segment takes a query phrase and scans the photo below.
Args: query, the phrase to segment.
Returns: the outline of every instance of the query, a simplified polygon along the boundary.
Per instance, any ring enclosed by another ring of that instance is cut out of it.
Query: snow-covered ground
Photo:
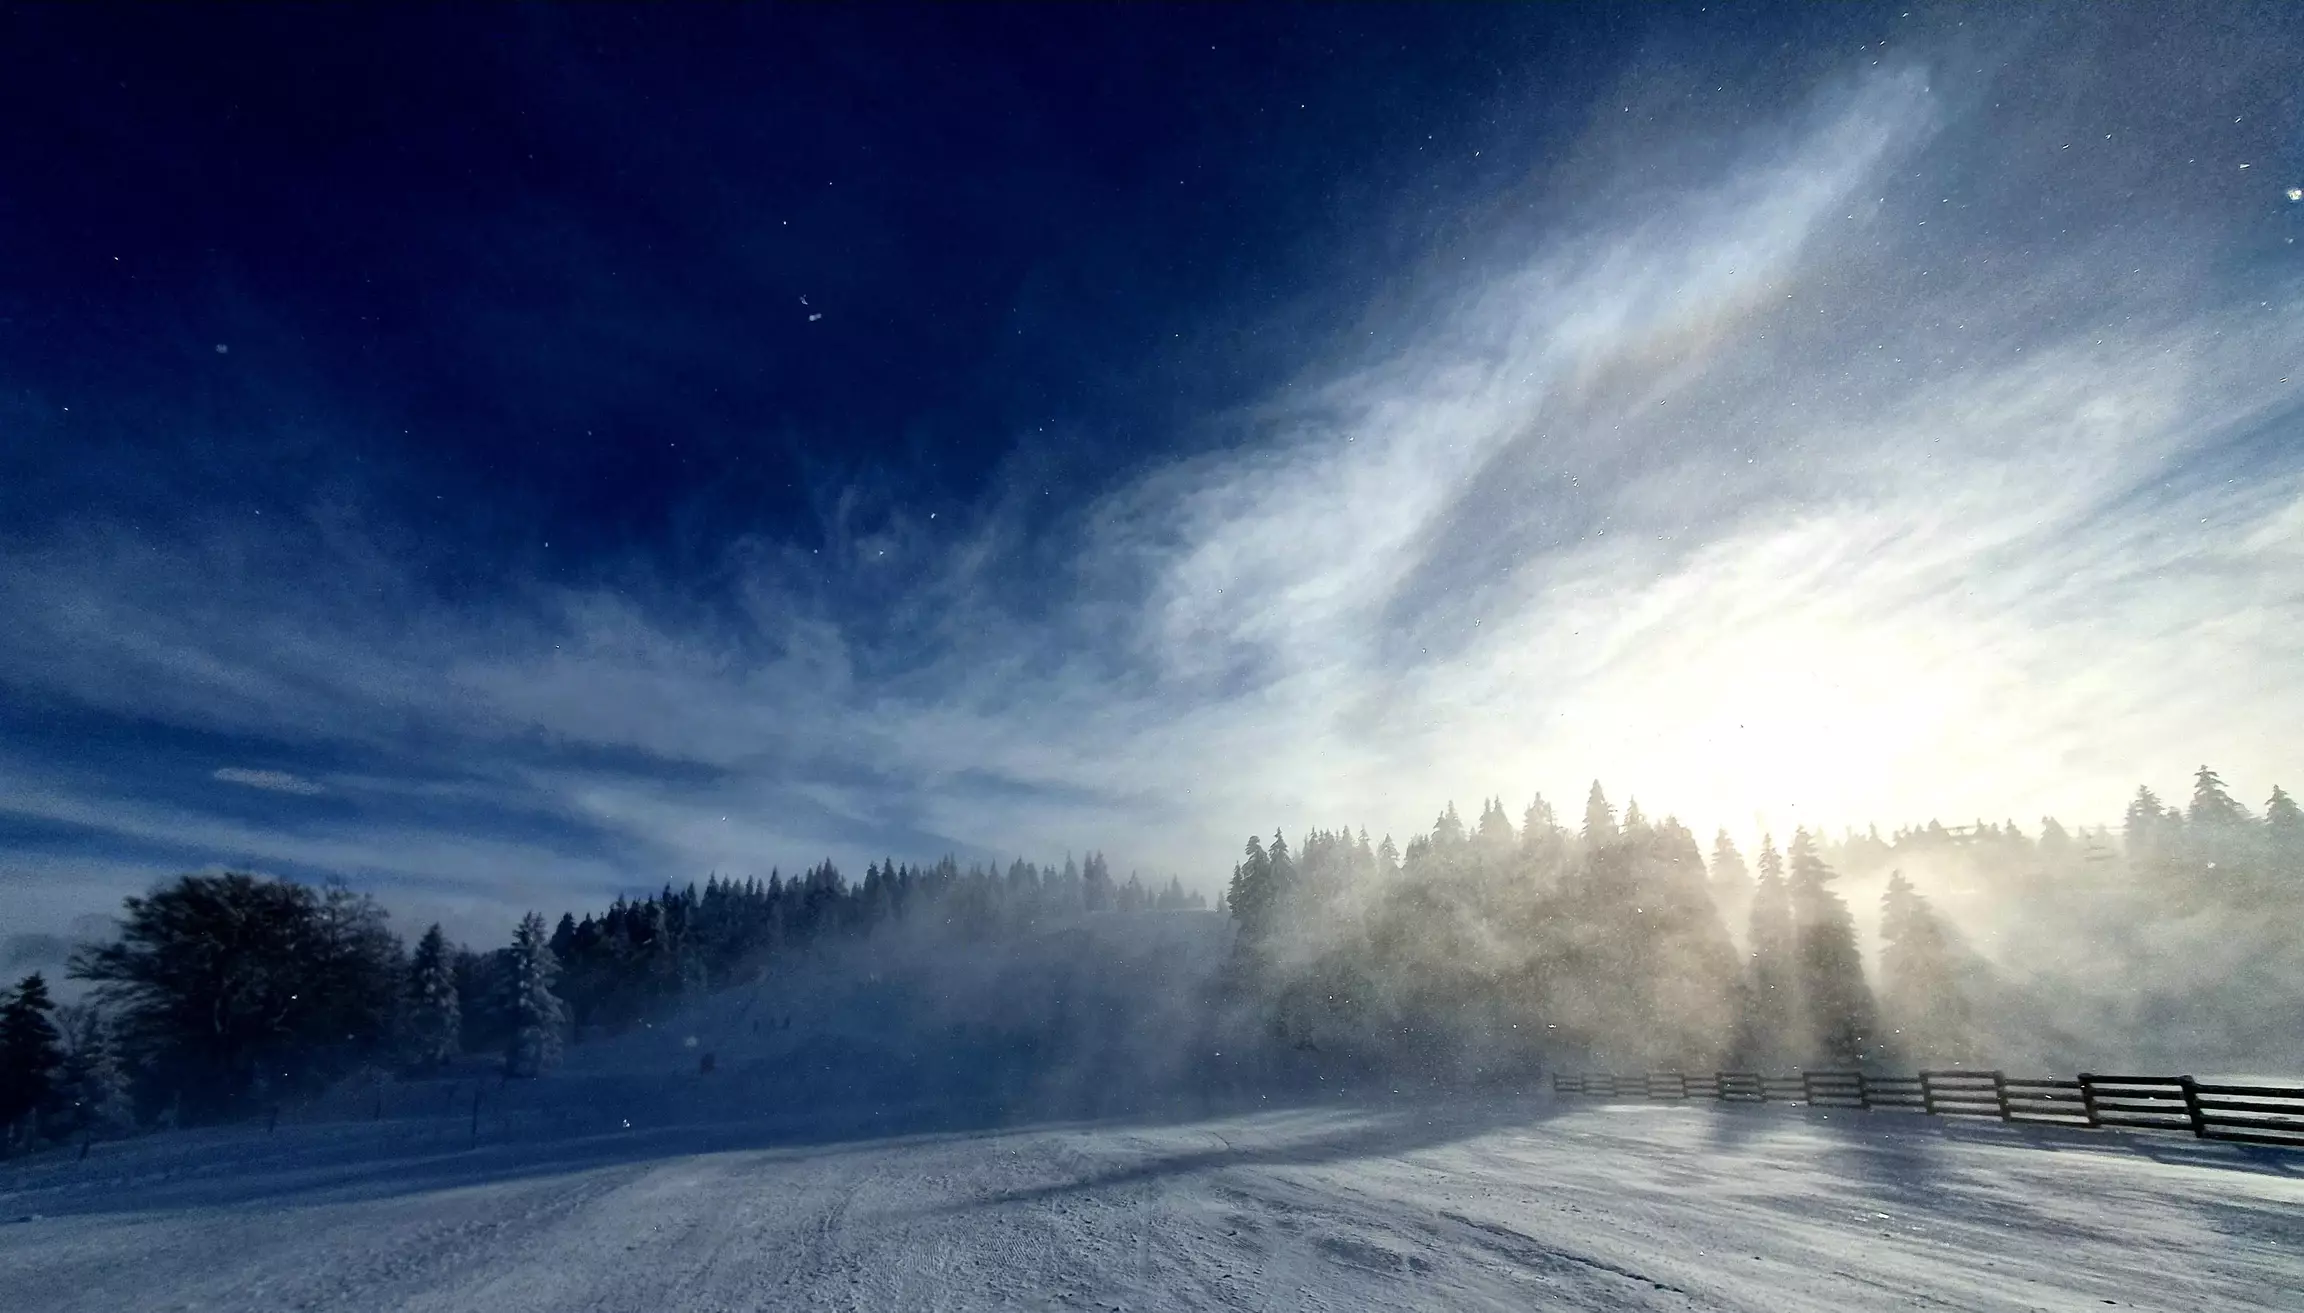
[[[725,1122],[458,1147],[443,1128],[391,1121],[161,1135],[0,1172],[0,1307],[19,1313],[176,1309],[630,1310],[1067,1308],[1954,1309],[2304,1309],[2304,1157],[2191,1142],[1787,1108],[1573,1103],[1532,1096],[1346,1102],[1195,1118],[790,1142],[791,1129]]]

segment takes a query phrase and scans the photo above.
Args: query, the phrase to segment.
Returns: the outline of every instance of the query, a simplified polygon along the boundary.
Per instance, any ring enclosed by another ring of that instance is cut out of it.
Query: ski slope
[[[387,1121],[164,1135],[0,1172],[0,1306],[18,1313],[179,1309],[461,1310],[1024,1309],[1960,1309],[2304,1309],[2304,1158],[2182,1141],[1783,1108],[1569,1104],[1534,1096],[1344,1102],[1171,1121],[1071,1124],[799,1143],[759,1125],[702,1124],[460,1148],[413,1137]]]

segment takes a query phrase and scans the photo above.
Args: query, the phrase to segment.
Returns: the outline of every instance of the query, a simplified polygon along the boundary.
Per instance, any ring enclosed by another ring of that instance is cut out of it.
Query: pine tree
[[[2230,795],[2220,777],[2205,764],[2196,772],[2194,790],[2184,828],[2192,844],[2189,856],[2225,877],[2254,868],[2258,855],[2257,842],[2262,836],[2256,823],[2244,805]]]
[[[1270,862],[1270,876],[1274,909],[1284,906],[1298,884],[1298,867],[1282,834],[1277,828],[1267,851]]]
[[[1629,801],[1623,817],[1622,831],[1625,836],[1631,838],[1645,838],[1650,828],[1648,822],[1635,797]]]
[[[1961,1065],[1974,1058],[1969,1007],[1958,982],[1950,930],[1900,871],[1892,872],[1883,900],[1882,935],[1882,1009],[1902,1058],[1915,1065]]]
[[[2304,811],[2285,790],[2276,785],[2266,806],[2265,826],[2267,850],[2274,870],[2290,876],[2304,874]]]
[[[1759,872],[1752,899],[1748,939],[1749,970],[1741,1047],[1747,1060],[1765,1066],[1800,1057],[1796,1033],[1801,1015],[1793,912],[1782,873],[1782,861],[1769,836],[1764,835],[1757,859]]]
[[[1090,853],[1081,878],[1081,893],[1083,906],[1086,911],[1104,911],[1112,906],[1114,892],[1108,866],[1100,853]]]
[[[2229,794],[2218,774],[2204,764],[2197,771],[2187,821],[2191,826],[2205,830],[2236,828],[2246,824],[2249,819],[2246,809]]]
[[[1618,835],[1614,810],[1608,803],[1599,780],[1594,780],[1588,795],[1581,836],[1587,848],[1611,842]]]
[[[1836,875],[1819,857],[1813,837],[1803,828],[1796,830],[1790,850],[1788,890],[1792,904],[1800,998],[1803,1005],[1808,1057],[1835,1065],[1865,1064],[1878,1058],[1877,1008],[1864,977],[1853,921],[1844,901],[1827,886]]]
[[[2123,843],[2131,868],[2140,870],[2149,867],[2159,858],[2161,849],[2160,834],[2163,807],[2156,794],[2148,786],[2139,786],[2136,795],[2125,811],[2123,825]]]
[[[462,1051],[462,1015],[455,976],[453,954],[437,922],[428,929],[415,949],[409,972],[404,1018],[405,1060],[415,1067],[433,1069],[444,1066]],[[576,933],[572,926],[567,937],[572,952]]]
[[[1752,895],[1753,883],[1751,874],[1740,852],[1727,831],[1723,828],[1717,831],[1709,869],[1709,886],[1715,900],[1726,910],[1742,908]]]
[[[520,923],[511,946],[505,985],[504,1010],[511,1027],[506,1054],[506,1073],[516,1077],[540,1076],[558,1063],[566,1017],[562,1002],[551,989],[558,972],[541,915],[530,913]]]
[[[53,1006],[43,975],[36,972],[24,978],[0,1005],[0,1148],[12,1143],[32,1144],[39,1139],[42,1120],[55,1111],[58,1074],[64,1057],[58,1031],[49,1016]]]
[[[1432,834],[1433,843],[1440,848],[1450,848],[1462,844],[1466,837],[1466,829],[1460,818],[1455,804],[1451,801],[1436,822]]]
[[[1246,844],[1244,861],[1235,867],[1226,902],[1245,939],[1262,939],[1271,929],[1277,900],[1271,860],[1259,837],[1251,835]]]
[[[1478,826],[1477,837],[1483,849],[1492,854],[1499,855],[1510,852],[1515,845],[1517,836],[1501,802],[1499,799],[1485,802]]]
[[[2052,868],[2069,864],[2076,850],[2074,843],[2066,829],[2052,816],[2043,816],[2038,850],[2044,861]]]

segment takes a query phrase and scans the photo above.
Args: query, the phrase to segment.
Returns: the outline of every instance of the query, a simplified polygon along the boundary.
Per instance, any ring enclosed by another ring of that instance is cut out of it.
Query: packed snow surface
[[[441,1125],[386,1121],[160,1135],[0,1171],[0,1306],[18,1313],[152,1309],[522,1310],[959,1309],[1960,1309],[2304,1309],[2304,1157],[2168,1138],[1963,1124],[1903,1114],[1406,1095],[1183,1118],[816,1139],[744,1124],[641,1127],[465,1148]]]

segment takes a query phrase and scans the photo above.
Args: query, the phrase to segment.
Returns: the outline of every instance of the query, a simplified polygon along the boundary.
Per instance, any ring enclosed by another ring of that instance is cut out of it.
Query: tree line
[[[1932,871],[1951,893],[2055,924],[2034,928],[2073,942],[2103,921],[2125,930],[2187,915],[2204,936],[2250,926],[2251,981],[2304,965],[2304,824],[2290,795],[2276,787],[2260,818],[2232,798],[2219,775],[2203,766],[2185,811],[2140,790],[2121,836],[2044,819],[2034,837],[2013,822],[1825,834],[1797,828],[1783,849],[1764,835],[1750,859],[1724,830],[1706,852],[1676,818],[1650,819],[1635,800],[1619,815],[1596,781],[1573,829],[1539,796],[1515,823],[1500,800],[1487,800],[1469,825],[1452,805],[1403,848],[1348,828],[1249,840],[1223,900],[1240,929],[1231,986],[1264,1008],[1276,1039],[1378,1069],[1451,1063],[1490,1071],[1571,1055],[1688,1069],[1947,1066],[1993,1059],[2012,1031],[2002,1012],[2016,1004],[2054,1012],[2001,976],[1903,868]],[[2158,964],[2135,940],[2104,931],[2107,953],[2129,953],[2118,991],[2143,1023],[2184,1011],[2240,1016],[2295,1003],[2196,978],[2199,964]],[[1884,878],[1872,971],[1840,883],[1849,871]]]
[[[790,879],[708,879],[549,924],[535,912],[523,917],[508,944],[488,951],[452,944],[438,924],[405,946],[376,900],[339,884],[314,885],[241,873],[190,874],[124,903],[116,938],[77,950],[68,973],[93,985],[90,1004],[59,1008],[38,973],[0,995],[0,1148],[101,1136],[148,1124],[191,1124],[231,1119],[315,1093],[354,1074],[426,1073],[477,1062],[517,1078],[548,1072],[568,1042],[629,1029],[700,993],[757,978],[785,955],[918,918],[983,941],[1073,914],[1204,909],[1206,901],[1174,878],[1155,888],[1133,873],[1117,882],[1103,853],[1054,865],[967,866],[949,857],[931,865],[869,864],[862,882],[851,882],[828,860]]]
[[[1678,820],[1614,807],[1596,782],[1574,827],[1540,797],[1515,820],[1495,799],[1468,825],[1452,805],[1404,847],[1347,829],[1250,840],[1221,901],[1239,931],[1226,987],[1268,1025],[1270,1040],[1376,1068],[1504,1070],[1542,1055],[1678,1065],[1948,1065],[2005,1058],[2006,1016],[2025,1006],[1931,895],[1975,907],[1975,884],[2029,915],[2037,944],[2118,968],[2103,992],[2143,1031],[2197,1038],[2218,1022],[2238,1052],[2290,1033],[2304,1001],[2304,815],[2281,788],[2255,813],[2203,766],[2182,809],[2140,788],[2119,829],[1978,822],[1760,839],[1749,855],[1724,831],[1705,849]],[[116,937],[76,952],[69,972],[94,986],[86,1004],[59,1007],[37,973],[0,992],[0,1148],[249,1115],[362,1073],[435,1073],[454,1064],[528,1077],[551,1069],[565,1044],[643,1024],[691,995],[755,978],[788,955],[913,919],[986,941],[1070,914],[1204,907],[1180,882],[1115,881],[1102,854],[1049,866],[874,863],[853,883],[827,861],[790,878],[708,880],[551,921],[527,915],[506,945],[481,951],[452,943],[436,925],[405,946],[375,901],[350,890],[234,873],[189,875],[125,902]],[[1867,956],[1842,888],[1848,876],[1882,878],[1878,951]],[[2157,977],[2153,954],[2182,953]]]

